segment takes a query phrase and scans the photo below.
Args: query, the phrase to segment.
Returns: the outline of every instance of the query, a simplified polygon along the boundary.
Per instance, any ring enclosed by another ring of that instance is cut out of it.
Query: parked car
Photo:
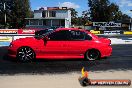
[[[16,40],[12,42],[11,43],[8,49],[8,54],[10,57],[17,58],[17,60],[24,62],[31,61],[35,59],[77,59],[94,60],[101,59],[101,58],[110,56],[112,52],[111,43],[110,39],[99,37],[83,29],[71,28],[59,28],[55,30],[50,32],[49,32],[39,39],[34,37],[21,38]]]

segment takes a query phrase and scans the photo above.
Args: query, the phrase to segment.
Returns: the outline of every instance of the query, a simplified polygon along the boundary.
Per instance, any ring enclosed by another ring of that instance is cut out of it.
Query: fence
[[[20,38],[30,37],[34,36],[35,32],[35,30],[29,30],[15,29],[0,29],[0,46],[9,46],[12,41]]]

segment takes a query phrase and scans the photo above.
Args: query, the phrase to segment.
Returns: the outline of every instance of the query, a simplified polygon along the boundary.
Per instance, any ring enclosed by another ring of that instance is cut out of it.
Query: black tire
[[[33,50],[29,47],[22,47],[18,49],[17,53],[17,57],[18,61],[23,62],[32,62],[35,58],[35,54]]]
[[[93,50],[88,50],[85,54],[85,59],[88,60],[92,61],[100,59],[100,52],[98,50],[92,49]]]

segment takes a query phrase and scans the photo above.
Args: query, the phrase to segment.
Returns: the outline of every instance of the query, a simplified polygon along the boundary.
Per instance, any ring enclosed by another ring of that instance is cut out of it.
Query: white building
[[[34,17],[32,18],[25,18],[27,21],[26,27],[30,27],[45,28],[51,27],[53,26],[58,27],[62,26],[60,27],[65,27],[67,28],[71,26],[71,10],[66,7],[60,7],[62,8],[58,7],[48,7],[44,8],[40,8],[39,10],[34,10]]]

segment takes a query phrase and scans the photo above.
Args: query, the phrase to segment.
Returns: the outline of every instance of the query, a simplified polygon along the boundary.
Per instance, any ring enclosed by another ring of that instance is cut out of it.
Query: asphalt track
[[[15,61],[12,60],[6,56],[7,52],[7,47],[0,47],[0,74],[3,75],[7,75],[24,74],[63,74],[73,72],[80,72],[81,68],[84,67],[85,67],[86,70],[91,71],[101,71],[114,70],[118,71],[132,70],[132,44],[127,44],[129,45],[112,45],[113,49],[112,56],[109,57],[105,59],[94,61],[75,60],[61,60],[53,61],[49,60],[51,61],[45,60],[38,60],[34,62],[30,63],[22,63]]]

